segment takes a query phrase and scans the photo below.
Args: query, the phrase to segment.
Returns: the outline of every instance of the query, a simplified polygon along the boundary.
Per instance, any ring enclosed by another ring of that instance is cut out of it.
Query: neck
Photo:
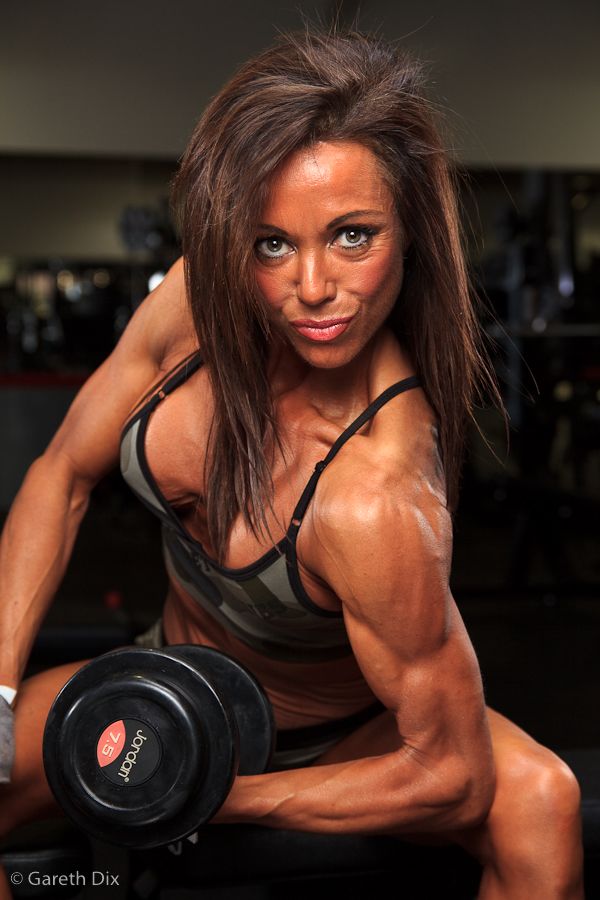
[[[325,418],[336,420],[344,420],[355,414],[357,408],[368,404],[369,396],[370,371],[378,339],[377,334],[361,351],[358,355],[345,365],[337,368],[317,368],[308,364],[292,349],[290,345],[279,338],[275,338],[270,345],[268,361],[268,376],[274,400],[292,392],[303,396],[308,404],[319,411]]]

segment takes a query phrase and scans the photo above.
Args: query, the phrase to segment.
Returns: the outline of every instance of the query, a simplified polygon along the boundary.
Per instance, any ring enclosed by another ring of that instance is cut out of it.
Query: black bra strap
[[[315,489],[319,478],[323,470],[334,457],[342,446],[386,403],[391,399],[404,391],[420,386],[421,382],[417,376],[411,376],[392,385],[385,390],[346,428],[334,443],[324,459],[316,463],[315,469],[306,486],[294,511],[289,532],[298,528]]]
[[[167,378],[157,393],[162,400],[162,395],[167,395],[177,388],[201,367],[203,360],[200,351],[195,351],[183,360],[173,375]]]

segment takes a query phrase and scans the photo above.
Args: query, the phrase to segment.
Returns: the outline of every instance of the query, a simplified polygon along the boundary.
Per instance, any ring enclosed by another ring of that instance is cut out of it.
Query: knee
[[[538,820],[551,822],[555,825],[561,823],[568,824],[580,818],[581,790],[576,777],[568,765],[551,751],[541,747],[541,751],[522,760],[513,776],[513,789],[519,791],[527,806]]]
[[[497,766],[497,788],[493,805],[483,830],[481,852],[486,859],[509,861],[525,871],[542,865],[548,879],[552,872],[561,881],[579,877],[582,853],[581,837],[580,788],[575,776],[569,767],[551,751],[532,742],[530,746],[513,747],[513,751],[504,754],[501,764]]]
[[[535,884],[544,884],[547,897],[582,897],[581,888],[583,857],[580,808],[581,796],[579,784],[571,769],[555,754],[539,745],[534,744],[509,755],[510,763],[498,772],[498,791],[485,829],[483,860],[492,862],[497,870],[516,873],[515,877],[528,878]]]

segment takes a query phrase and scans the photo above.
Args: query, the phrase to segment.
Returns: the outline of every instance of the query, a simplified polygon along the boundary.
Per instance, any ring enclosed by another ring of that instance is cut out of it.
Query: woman
[[[175,187],[182,206],[183,258],[137,312],[113,354],[85,385],[45,455],[32,466],[10,514],[2,544],[2,684],[16,688],[37,629],[63,573],[92,485],[121,457],[124,475],[140,498],[161,518],[170,586],[162,620],[142,643],[206,643],[234,655],[256,674],[273,702],[280,738],[276,772],[238,779],[215,820],[328,832],[386,832],[420,840],[457,841],[484,864],[480,898],[581,898],[579,794],[575,777],[558,758],[485,704],[476,659],[448,587],[451,534],[463,437],[477,387],[494,385],[481,353],[467,282],[449,168],[416,65],[384,43],[353,33],[309,33],[289,37],[245,65],[207,108],[185,154]],[[39,674],[19,687],[15,713],[16,754],[11,783],[1,787],[1,830],[55,809],[42,770],[40,747],[44,718],[55,693],[81,663]]]

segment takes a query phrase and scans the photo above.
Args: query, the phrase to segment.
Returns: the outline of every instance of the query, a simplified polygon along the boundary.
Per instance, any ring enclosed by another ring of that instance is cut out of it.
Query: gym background
[[[471,269],[490,308],[483,318],[511,419],[510,453],[499,416],[484,408],[477,415],[490,447],[473,428],[456,525],[452,586],[480,660],[488,702],[556,751],[578,750],[589,770],[583,801],[600,808],[600,733],[597,716],[598,686],[600,443],[600,7],[591,0],[482,3],[471,0],[425,0],[301,3],[230,0],[226,10],[200,0],[106,0],[101,4],[34,0],[2,6],[0,37],[0,389],[3,427],[0,473],[0,510],[5,514],[29,463],[42,451],[81,383],[110,351],[137,305],[179,253],[169,213],[167,192],[181,152],[207,100],[243,60],[270,42],[277,30],[301,25],[302,15],[328,22],[334,14],[402,41],[430,63],[434,98],[448,111],[449,137],[461,173]],[[165,591],[157,524],[114,474],[97,487],[67,575],[35,645],[29,671],[124,644],[156,618]]]

